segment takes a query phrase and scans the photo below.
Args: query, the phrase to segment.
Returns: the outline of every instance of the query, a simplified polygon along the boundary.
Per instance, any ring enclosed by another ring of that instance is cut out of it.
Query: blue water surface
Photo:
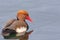
[[[12,19],[15,18],[16,18],[17,11],[23,9],[23,10],[27,10],[29,12],[31,19],[32,17],[33,22],[31,23],[27,21],[28,25],[29,23],[30,29],[28,30],[34,30],[34,32],[30,35],[28,40],[60,40],[60,0],[0,0],[0,34],[2,29],[3,28],[6,21],[11,19],[12,17]],[[2,40],[6,40],[1,36],[3,35],[0,35],[0,39]]]

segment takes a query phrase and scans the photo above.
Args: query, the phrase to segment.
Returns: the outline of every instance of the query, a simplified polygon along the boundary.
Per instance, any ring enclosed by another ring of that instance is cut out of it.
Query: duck
[[[32,22],[32,20],[29,15],[27,11],[25,10],[20,10],[17,12],[16,19],[11,19],[7,22],[2,30],[2,34],[4,37],[7,36],[11,35],[16,34],[15,36],[19,36],[24,35],[29,28],[28,24],[27,24],[26,20],[30,20],[28,21]]]

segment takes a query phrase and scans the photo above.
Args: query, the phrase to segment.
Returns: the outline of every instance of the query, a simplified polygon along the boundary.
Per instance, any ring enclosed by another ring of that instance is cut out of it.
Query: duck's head
[[[31,18],[29,16],[28,12],[24,10],[19,10],[17,14],[17,18],[20,20],[25,20],[26,19],[32,22]]]

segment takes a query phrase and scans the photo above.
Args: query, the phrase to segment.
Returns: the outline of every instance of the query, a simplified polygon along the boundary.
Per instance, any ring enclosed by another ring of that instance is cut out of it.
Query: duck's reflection
[[[28,40],[29,39],[29,35],[33,32],[33,30],[29,32],[26,32],[26,34],[22,36],[21,36],[19,40]]]
[[[27,31],[24,35],[17,37],[9,37],[11,36],[7,37],[9,36],[4,36],[4,39],[15,39],[24,40],[28,40],[29,39],[29,35],[34,31],[32,30],[28,32]]]

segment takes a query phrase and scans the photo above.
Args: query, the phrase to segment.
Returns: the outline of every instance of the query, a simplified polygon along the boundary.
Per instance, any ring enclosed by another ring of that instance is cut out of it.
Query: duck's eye
[[[26,16],[30,16],[28,14],[24,14]]]

